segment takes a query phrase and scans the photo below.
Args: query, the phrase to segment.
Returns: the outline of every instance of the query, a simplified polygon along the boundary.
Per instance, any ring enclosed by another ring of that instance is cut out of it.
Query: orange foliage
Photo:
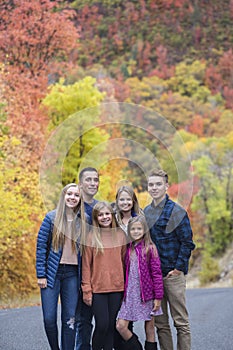
[[[58,1],[42,0],[44,1],[15,0],[14,5],[1,5],[1,14],[2,18],[0,39],[1,43],[2,60],[8,62],[9,68],[13,67],[17,67],[18,73],[27,75],[27,77],[37,77],[51,72],[51,64],[55,59],[67,57],[71,51],[76,48],[76,41],[78,38],[77,30],[71,21],[74,16],[75,12],[71,11],[54,11],[58,5]]]
[[[58,11],[58,1],[42,0],[38,1],[24,0],[26,1],[14,0],[14,2],[2,3],[0,6],[1,13],[0,36],[0,59],[4,64],[4,70],[1,74],[5,84],[5,94],[4,96],[8,103],[8,122],[11,127],[11,131],[24,141],[25,149],[38,153],[38,148],[41,144],[47,121],[39,107],[40,102],[46,93],[49,79],[54,79],[54,76],[58,74],[65,64],[73,50],[77,47],[78,32],[71,21],[75,13],[74,11]],[[59,60],[59,65],[54,63]]]
[[[188,130],[188,131],[201,137],[204,133],[204,124],[203,117],[202,117],[199,115],[195,115],[192,121],[191,125],[189,125]]]

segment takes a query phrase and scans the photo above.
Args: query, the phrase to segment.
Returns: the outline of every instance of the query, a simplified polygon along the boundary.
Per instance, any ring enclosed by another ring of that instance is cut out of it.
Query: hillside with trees
[[[90,164],[98,168],[101,175],[99,198],[113,201],[117,187],[123,180],[132,183],[137,192],[142,209],[149,200],[146,191],[146,174],[152,164],[163,167],[170,175],[169,195],[187,208],[191,218],[196,246],[191,263],[201,262],[200,280],[203,285],[219,278],[221,267],[217,262],[233,242],[233,25],[233,1],[179,0],[105,0],[101,1],[87,0],[67,1],[53,0],[13,0],[1,2],[0,43],[0,171],[1,192],[0,233],[0,275],[2,283],[0,298],[3,302],[19,296],[23,298],[37,291],[35,272],[35,245],[38,228],[46,211],[53,209],[62,186],[76,180],[79,169]]]

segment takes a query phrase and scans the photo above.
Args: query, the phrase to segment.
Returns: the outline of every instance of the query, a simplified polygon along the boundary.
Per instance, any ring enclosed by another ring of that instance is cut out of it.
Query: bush
[[[199,273],[199,277],[200,283],[202,286],[206,284],[212,282],[216,282],[214,281],[218,280],[220,273],[218,262],[216,259],[212,258],[208,252],[205,252],[203,255],[201,266],[201,270]]]

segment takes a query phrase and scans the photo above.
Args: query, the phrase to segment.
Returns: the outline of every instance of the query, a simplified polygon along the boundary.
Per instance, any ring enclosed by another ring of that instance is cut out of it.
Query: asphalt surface
[[[187,290],[187,303],[190,316],[191,329],[192,333],[192,350],[233,350],[233,288],[218,288],[214,289],[197,289]],[[25,308],[0,310],[0,350],[49,350],[49,348],[43,327],[41,307],[27,307]],[[133,328],[143,343],[145,339],[143,326],[143,322],[137,322]],[[175,331],[173,328],[174,344],[176,341]]]

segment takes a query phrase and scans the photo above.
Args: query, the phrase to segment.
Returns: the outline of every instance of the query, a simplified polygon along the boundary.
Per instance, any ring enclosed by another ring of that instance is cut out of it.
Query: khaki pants
[[[185,296],[186,288],[186,281],[185,277],[183,273],[179,275],[167,277],[163,278],[164,284],[164,297],[161,304],[163,312],[163,315],[155,317],[155,325],[157,329],[158,337],[159,342],[161,350],[173,350],[173,346],[171,330],[169,324],[168,306],[169,304],[170,311],[177,333],[177,350],[191,350],[191,335]]]

